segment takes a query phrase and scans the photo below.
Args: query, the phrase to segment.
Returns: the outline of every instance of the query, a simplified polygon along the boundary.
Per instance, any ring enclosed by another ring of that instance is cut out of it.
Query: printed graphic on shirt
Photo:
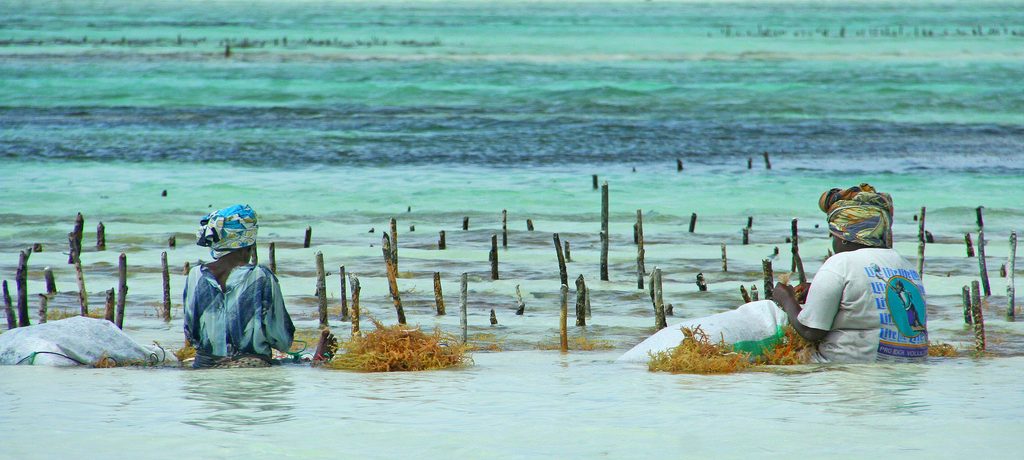
[[[873,264],[865,269],[868,276],[875,279],[871,284],[872,292],[881,323],[878,352],[881,356],[904,358],[921,358],[927,356],[927,333],[926,306],[922,289],[917,283],[920,279],[919,274],[913,270],[882,267]]]

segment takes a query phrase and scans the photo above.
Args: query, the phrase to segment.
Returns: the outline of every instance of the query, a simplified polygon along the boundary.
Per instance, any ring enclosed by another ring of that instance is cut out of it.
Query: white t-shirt
[[[914,360],[927,358],[928,345],[924,291],[920,276],[912,264],[892,249],[867,248],[836,254],[827,260],[813,278],[807,301],[797,319],[803,325],[817,329],[830,331],[818,345],[814,358],[816,362],[863,362],[879,360]]]

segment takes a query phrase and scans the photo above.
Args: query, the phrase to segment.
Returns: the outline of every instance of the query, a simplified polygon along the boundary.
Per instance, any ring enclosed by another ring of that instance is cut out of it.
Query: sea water
[[[104,290],[117,286],[117,255],[126,253],[129,273],[125,329],[138,342],[181,347],[181,267],[210,257],[191,242],[200,217],[216,207],[248,202],[260,215],[259,260],[267,263],[267,243],[275,241],[278,273],[290,312],[300,330],[317,328],[314,252],[324,252],[334,333],[347,337],[350,325],[339,321],[340,266],[361,279],[363,311],[382,322],[395,322],[379,247],[390,218],[398,219],[400,290],[410,323],[458,334],[458,277],[469,274],[469,340],[498,345],[502,352],[477,352],[467,369],[391,375],[332,372],[299,367],[201,372],[170,370],[0,368],[1,457],[234,457],[251,453],[299,457],[674,457],[694,455],[745,457],[898,455],[1016,457],[1014,437],[1023,414],[1024,328],[1005,320],[1007,279],[998,275],[1009,254],[1009,233],[1024,229],[1024,91],[1024,10],[1018,2],[524,2],[1,2],[0,15],[0,276],[12,285],[19,251],[41,242],[28,261],[33,324],[45,266],[53,268],[59,289],[50,310],[79,310],[75,273],[67,261],[67,236],[79,211],[86,217],[83,265],[91,310],[103,309]],[[709,315],[740,304],[739,286],[761,285],[761,259],[772,259],[777,273],[790,271],[790,222],[798,218],[803,262],[813,276],[829,247],[816,199],[826,189],[868,182],[895,196],[896,249],[915,261],[920,207],[936,243],[925,246],[930,339],[970,350],[974,334],[963,326],[960,289],[979,277],[978,258],[965,258],[964,233],[978,240],[975,208],[983,205],[991,292],[985,310],[991,359],[943,359],[911,366],[810,366],[725,376],[675,376],[614,364],[615,357],[654,331],[653,311],[646,291],[637,289],[632,229],[637,210],[643,210],[647,267],[665,271],[665,298],[679,319]],[[560,280],[551,234],[571,243],[570,282],[582,273],[591,289],[592,317],[569,333],[606,344],[608,350],[563,354],[543,349],[557,342]],[[590,185],[594,173],[610,190],[610,281],[599,281],[601,194]],[[499,249],[500,279],[491,281],[488,258],[492,233],[501,238],[501,210],[508,211],[509,246]],[[160,253],[166,251],[171,269],[172,323],[161,322]],[[441,274],[448,315],[434,315],[432,273]],[[93,250],[96,224],[104,222],[108,249]],[[515,316],[517,285],[524,295],[525,315]],[[749,245],[740,244],[748,216],[754,216]],[[312,227],[312,248],[301,248],[305,226]],[[721,271],[721,243],[727,244],[728,272]],[[698,292],[696,274],[708,279],[709,292]],[[688,232],[691,212],[699,216],[694,234]],[[436,249],[442,229],[449,249]]]

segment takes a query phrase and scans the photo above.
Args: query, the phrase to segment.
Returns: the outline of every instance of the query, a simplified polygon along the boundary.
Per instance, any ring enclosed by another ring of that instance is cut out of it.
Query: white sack
[[[27,364],[57,366],[67,366],[78,365],[75,361],[50,353],[60,353],[83,363],[91,364],[95,363],[105,356],[114,359],[117,363],[141,362],[152,363],[160,358],[162,354],[137,343],[112,323],[106,320],[77,316],[61,320],[10,330],[0,335],[0,365]],[[36,354],[34,358],[29,357],[35,352],[49,352]]]

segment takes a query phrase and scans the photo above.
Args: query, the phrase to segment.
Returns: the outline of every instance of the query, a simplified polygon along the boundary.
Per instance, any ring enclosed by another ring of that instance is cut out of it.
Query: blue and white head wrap
[[[201,227],[197,233],[197,245],[211,248],[211,257],[217,259],[235,250],[255,245],[258,228],[257,217],[252,208],[247,205],[234,205],[211,213],[200,220]]]

